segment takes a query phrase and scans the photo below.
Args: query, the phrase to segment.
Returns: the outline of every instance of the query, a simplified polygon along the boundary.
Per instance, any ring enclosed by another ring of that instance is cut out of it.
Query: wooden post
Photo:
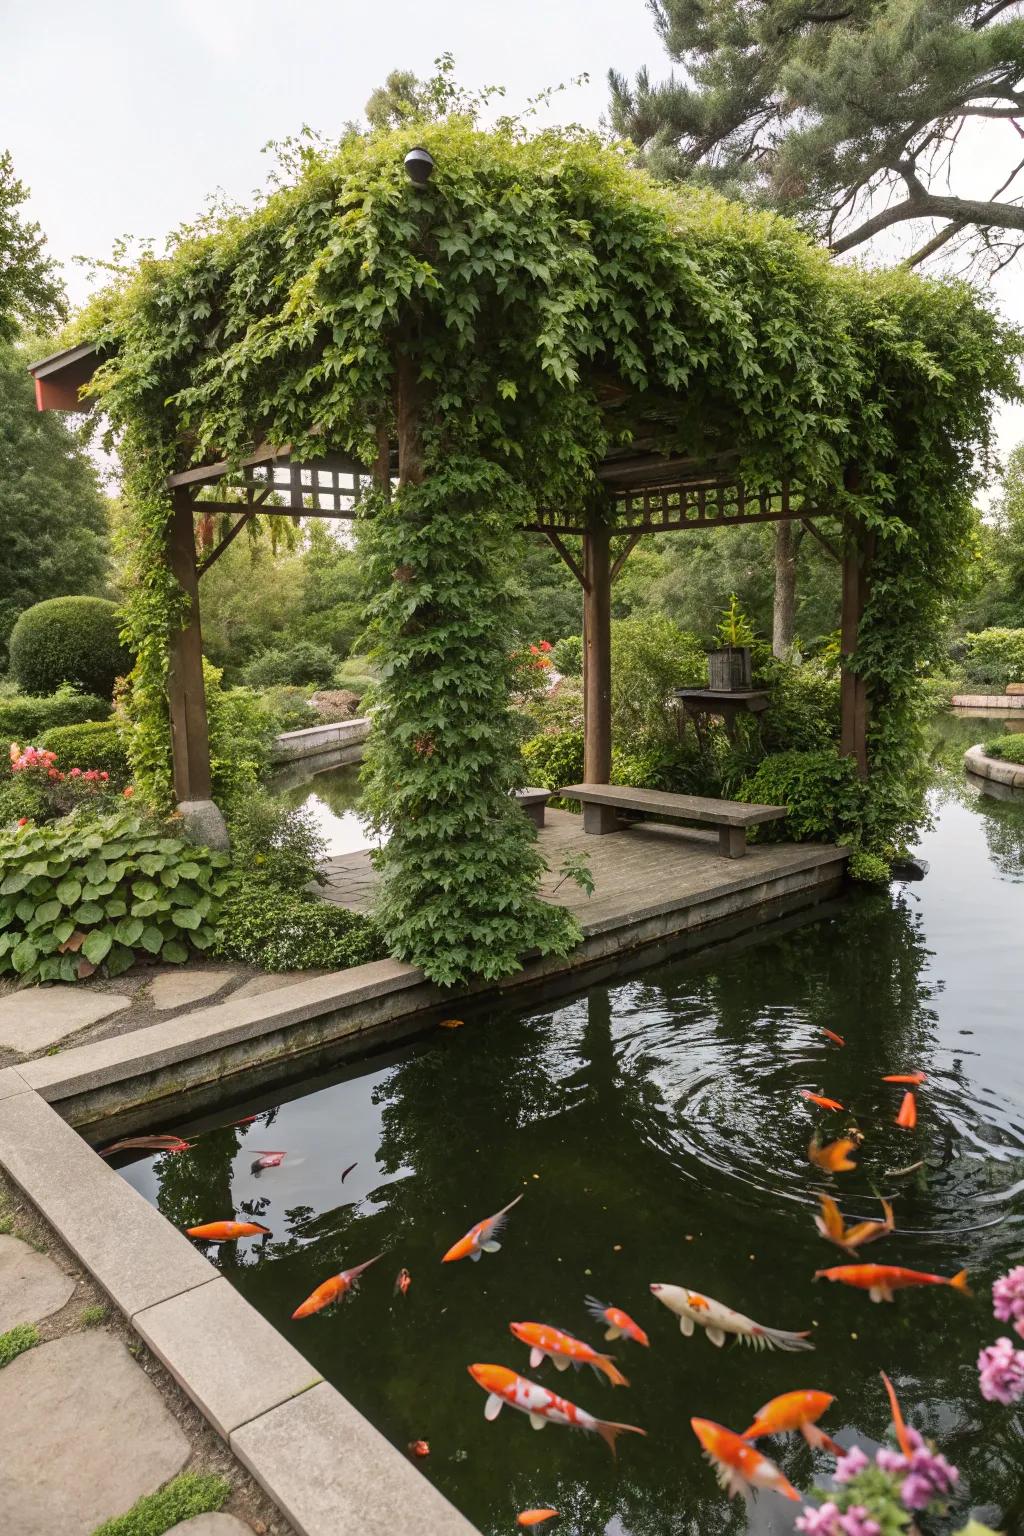
[[[584,779],[586,783],[605,784],[610,781],[611,759],[611,606],[610,535],[608,527],[594,519],[583,538],[584,600],[584,653],[583,657],[585,750],[584,757]]]
[[[190,614],[186,627],[172,632],[169,695],[175,799],[179,802],[208,801],[211,797],[210,755],[202,665],[202,648],[192,509],[185,488],[174,491],[174,508],[167,535],[167,551],[170,568],[190,601]]]
[[[841,654],[844,662],[841,673],[841,752],[855,759],[859,776],[863,779],[868,775],[867,750],[867,729],[869,706],[867,687],[865,680],[845,665],[846,660],[856,655],[860,622],[866,601],[872,541],[870,537],[861,546],[857,538],[853,521],[847,518],[842,569]]]

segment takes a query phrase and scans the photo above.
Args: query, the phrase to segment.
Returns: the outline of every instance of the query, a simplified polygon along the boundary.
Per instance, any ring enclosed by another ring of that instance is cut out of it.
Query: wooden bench
[[[617,813],[624,810],[647,813],[662,818],[672,818],[704,825],[718,826],[719,831],[719,852],[723,857],[738,858],[747,854],[746,829],[750,826],[782,818],[787,814],[787,807],[743,803],[726,800],[604,784],[577,784],[558,789],[558,796],[582,802],[584,833],[603,834],[620,830]]]
[[[545,788],[527,786],[513,792],[513,796],[524,812],[537,828],[543,828],[545,824],[545,808],[554,791]]]

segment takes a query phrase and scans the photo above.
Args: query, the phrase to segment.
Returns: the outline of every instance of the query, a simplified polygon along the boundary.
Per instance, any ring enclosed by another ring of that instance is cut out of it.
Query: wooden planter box
[[[752,665],[750,648],[729,646],[710,652],[708,657],[709,689],[721,692],[741,692],[752,690]]]

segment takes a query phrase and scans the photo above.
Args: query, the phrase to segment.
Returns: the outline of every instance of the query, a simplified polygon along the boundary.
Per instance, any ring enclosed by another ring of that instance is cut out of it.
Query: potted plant
[[[708,657],[709,687],[712,691],[729,692],[749,691],[752,687],[751,645],[754,639],[752,626],[740,607],[737,596],[733,593],[717,629],[722,646],[710,652]]]

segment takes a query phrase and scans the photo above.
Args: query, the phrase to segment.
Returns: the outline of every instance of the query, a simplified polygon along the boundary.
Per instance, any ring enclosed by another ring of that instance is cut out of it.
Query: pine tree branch
[[[955,221],[950,223],[927,242],[902,264],[908,270],[912,269],[944,246],[966,227],[962,222]]]
[[[1018,2],[1016,0],[998,0],[981,16],[972,23],[972,30],[981,30],[1002,12]]]
[[[840,255],[864,243],[875,235],[899,223],[917,219],[938,217],[956,221],[1024,231],[1024,206],[1012,203],[992,202],[932,194],[915,188],[907,199],[877,214],[849,233],[830,243],[833,255]]]

